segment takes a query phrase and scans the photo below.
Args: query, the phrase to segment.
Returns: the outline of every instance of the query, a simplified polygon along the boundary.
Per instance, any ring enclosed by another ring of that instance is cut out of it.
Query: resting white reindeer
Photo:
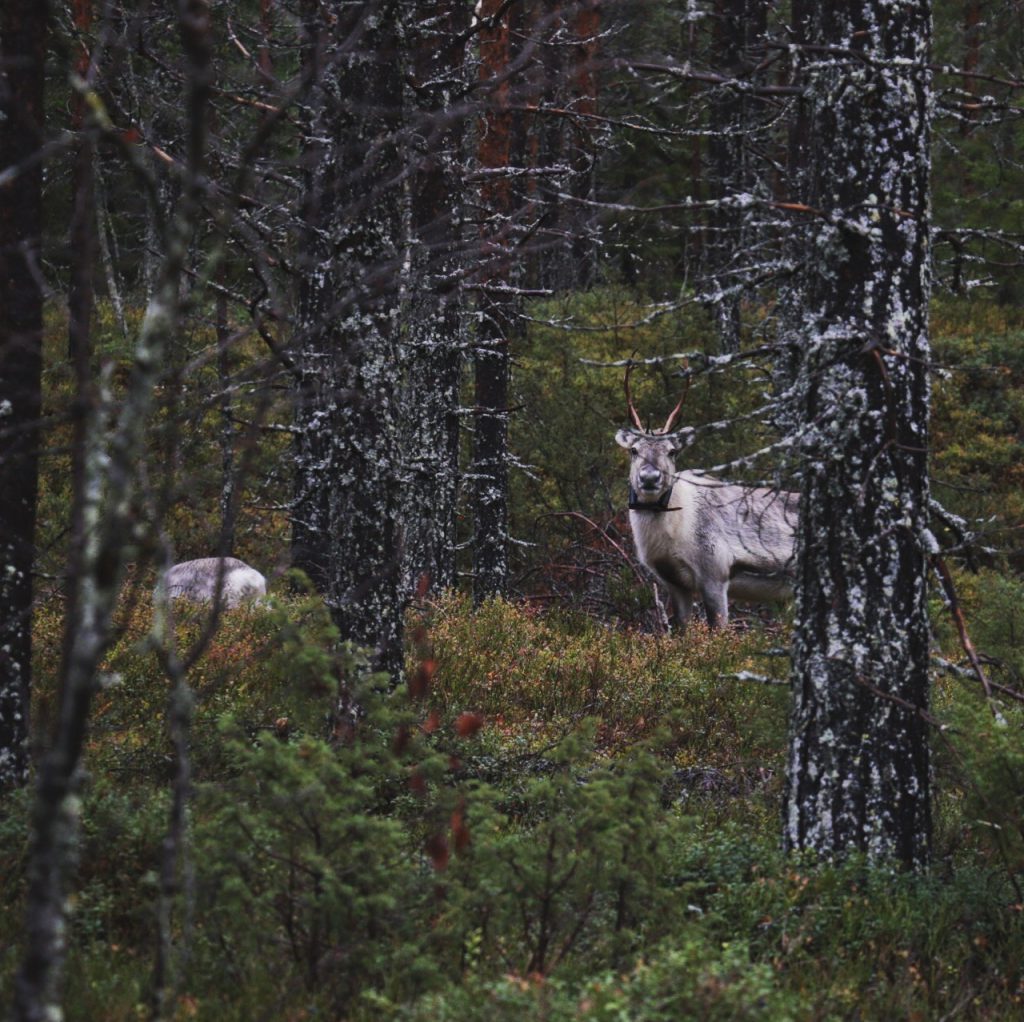
[[[261,573],[237,558],[229,557],[222,558],[210,557],[178,563],[167,570],[162,579],[169,599],[183,598],[195,603],[212,603],[216,595],[222,562],[221,603],[226,608],[234,608],[245,602],[251,602],[266,594],[266,579]]]
[[[636,428],[622,429],[616,435],[617,442],[631,453],[629,500],[630,522],[639,559],[666,586],[674,606],[679,632],[685,631],[697,595],[702,599],[711,628],[727,625],[729,598],[762,603],[780,601],[790,598],[798,497],[796,493],[725,483],[705,475],[676,471],[674,455],[686,445],[686,432],[671,433],[672,424],[683,403],[682,398],[660,431],[645,429],[630,397],[628,368],[625,382],[628,407]]]

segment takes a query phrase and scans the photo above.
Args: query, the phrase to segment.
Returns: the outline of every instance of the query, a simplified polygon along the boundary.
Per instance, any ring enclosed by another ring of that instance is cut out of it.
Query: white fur
[[[169,599],[183,598],[195,603],[211,603],[215,598],[221,561],[223,560],[223,574],[221,594],[222,605],[226,608],[234,608],[245,602],[255,601],[266,594],[266,579],[261,573],[238,559],[229,557],[222,559],[211,557],[179,563],[168,569],[162,580]]]
[[[621,430],[615,439],[633,455],[630,483],[637,504],[650,506],[651,510],[630,510],[630,521],[639,560],[663,582],[672,599],[680,632],[686,629],[696,597],[702,598],[712,628],[727,625],[729,597],[754,602],[773,602],[787,599],[791,594],[795,527],[797,523],[797,494],[725,483],[707,476],[676,471],[672,459],[680,445],[676,436]],[[659,510],[659,502],[667,504],[667,510]]]

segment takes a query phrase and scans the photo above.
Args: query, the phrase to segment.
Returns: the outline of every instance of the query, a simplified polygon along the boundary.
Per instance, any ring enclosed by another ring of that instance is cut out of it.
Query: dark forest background
[[[1024,996],[1022,911],[1024,392],[1022,89],[1024,11],[1017,2],[553,0],[263,0],[161,4],[6,0],[0,31],[0,988],[16,1019],[591,1019],[1018,1018]],[[674,634],[662,593],[634,555],[626,506],[626,464],[612,436],[628,419],[623,380],[627,368],[642,417],[658,424],[685,392],[682,467],[801,493],[805,512],[794,609],[738,608],[730,628]],[[267,576],[270,598],[241,608],[160,600],[153,587],[170,564],[208,556],[237,556]],[[913,762],[883,798],[914,807],[886,831],[871,783]],[[829,692],[817,691],[819,654],[829,662]]]

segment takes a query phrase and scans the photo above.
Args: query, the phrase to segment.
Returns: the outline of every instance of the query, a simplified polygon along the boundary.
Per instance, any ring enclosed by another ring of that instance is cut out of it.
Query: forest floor
[[[163,720],[168,684],[146,642],[148,603],[125,604],[123,637],[109,657],[110,682],[97,696],[82,814],[85,838],[74,888],[67,1018],[146,1019],[161,895],[171,903],[176,1018],[229,1019],[894,1019],[1012,1019],[1024,1011],[1024,930],[1018,880],[1022,863],[1020,715],[1008,707],[997,727],[970,679],[937,675],[934,711],[948,727],[934,742],[936,813],[934,866],[924,875],[901,875],[855,860],[836,867],[786,858],[779,852],[787,718],[785,624],[748,623],[717,634],[696,625],[685,639],[600,623],[582,614],[496,600],[478,609],[456,595],[422,606],[410,617],[409,686],[394,692],[333,646],[332,628],[317,599],[280,596],[275,607],[230,612],[191,679],[195,700],[191,755],[196,793],[177,889],[162,891],[157,881],[174,763]],[[17,956],[25,820],[11,813],[0,824],[4,905],[0,960],[6,988]],[[327,718],[339,674],[358,692],[364,715],[341,742],[327,742]],[[44,678],[59,650],[57,607],[39,615],[40,671]],[[178,636],[185,645],[201,630],[201,614],[183,619]],[[985,577],[964,591],[971,612],[984,585],[1003,583]],[[40,720],[52,711],[43,686],[36,695]]]

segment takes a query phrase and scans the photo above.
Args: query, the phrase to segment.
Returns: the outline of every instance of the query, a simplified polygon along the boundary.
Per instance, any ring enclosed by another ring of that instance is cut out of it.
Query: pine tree
[[[871,858],[919,866],[929,859],[931,820],[927,723],[929,639],[926,599],[928,532],[928,473],[929,133],[931,74],[928,68],[931,19],[930,0],[891,4],[878,0],[832,0],[811,11],[805,71],[804,123],[796,137],[812,139],[802,171],[807,222],[794,236],[793,255],[801,267],[789,303],[800,312],[789,338],[795,369],[788,398],[801,449],[801,520],[792,678],[794,689],[784,827],[786,846],[833,857],[860,850]]]
[[[309,4],[306,13],[306,61],[311,83],[303,158],[306,183],[299,322],[294,352],[301,377],[295,401],[295,493],[293,507],[293,564],[306,572],[325,599],[344,639],[379,650],[379,665],[397,675],[402,663],[401,563],[403,542],[399,395],[401,375],[398,315],[403,248],[402,207],[403,164],[397,132],[401,124],[404,62],[401,41],[403,4],[397,0],[383,0],[369,5],[330,3],[330,18],[321,5]]]

